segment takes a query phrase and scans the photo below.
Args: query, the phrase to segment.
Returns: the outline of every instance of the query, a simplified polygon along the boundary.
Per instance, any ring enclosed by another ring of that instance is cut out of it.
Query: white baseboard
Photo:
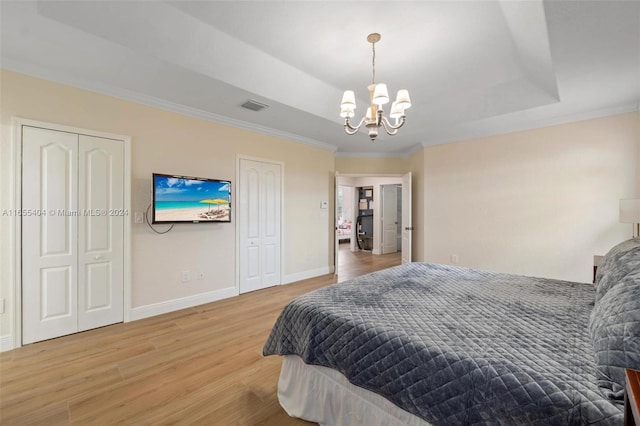
[[[130,312],[130,320],[132,321],[159,315],[216,301],[236,296],[240,293],[236,287],[230,287],[223,289],[209,292],[181,298],[153,304],[132,308]]]
[[[3,352],[8,351],[14,349],[14,345],[13,336],[11,335],[3,335],[5,336],[0,336],[0,352]]]
[[[282,278],[282,284],[287,284],[323,275],[329,274],[334,272],[334,266],[328,266],[321,268],[285,275]]]
[[[146,318],[200,305],[240,295],[238,290],[235,286],[210,292],[167,301],[138,307],[130,309],[130,321]],[[334,269],[333,265],[321,268],[282,276],[282,284],[287,284],[302,280],[333,273]]]

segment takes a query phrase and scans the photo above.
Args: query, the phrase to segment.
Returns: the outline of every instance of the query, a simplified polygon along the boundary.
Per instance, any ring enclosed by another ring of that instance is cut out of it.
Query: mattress
[[[295,355],[285,355],[278,383],[278,399],[281,405],[290,416],[329,426],[348,426],[355,425],[378,426],[430,426],[427,422],[401,409],[383,397],[379,395],[352,384],[341,374],[335,370],[324,367],[305,364],[301,358]]]
[[[263,349],[265,355],[298,355],[306,364],[328,367],[342,374],[353,384],[382,396],[400,408],[432,424],[621,424],[623,416],[621,404],[608,398],[597,385],[593,348],[588,329],[589,315],[593,309],[594,291],[590,284],[511,275],[436,264],[412,263],[370,274],[306,294],[288,304],[279,317]]]

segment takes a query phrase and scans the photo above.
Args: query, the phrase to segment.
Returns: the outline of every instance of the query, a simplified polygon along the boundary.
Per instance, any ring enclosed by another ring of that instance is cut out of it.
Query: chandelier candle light
[[[344,128],[346,133],[350,135],[354,134],[360,129],[363,124],[369,129],[369,136],[373,142],[378,135],[378,128],[383,127],[387,134],[392,135],[397,134],[398,130],[405,122],[405,110],[411,107],[411,103],[408,90],[404,89],[398,90],[395,102],[392,103],[391,109],[389,117],[395,120],[395,124],[391,124],[387,118],[383,116],[383,105],[389,103],[389,98],[386,84],[383,83],[375,84],[375,43],[381,40],[381,35],[377,33],[372,33],[367,36],[367,41],[372,44],[372,83],[368,87],[370,94],[371,105],[367,110],[366,114],[356,127],[351,124],[350,119],[354,116],[356,107],[354,91],[350,90],[345,91],[342,99],[341,106],[340,116],[345,118]]]

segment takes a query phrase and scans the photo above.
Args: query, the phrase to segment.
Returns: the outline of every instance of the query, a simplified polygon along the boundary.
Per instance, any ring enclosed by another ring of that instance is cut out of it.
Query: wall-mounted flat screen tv
[[[231,222],[231,181],[185,176],[180,176],[154,173],[152,179],[153,200],[152,205],[152,223],[204,223]]]

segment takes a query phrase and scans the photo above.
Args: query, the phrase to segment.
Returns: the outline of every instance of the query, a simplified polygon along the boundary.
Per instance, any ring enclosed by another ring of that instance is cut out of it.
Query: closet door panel
[[[240,160],[239,202],[238,207],[239,215],[240,239],[239,243],[240,249],[240,294],[262,288],[261,249],[261,241],[260,237],[261,229],[260,217],[261,213],[261,163],[249,160]]]
[[[81,135],[79,146],[79,205],[84,213],[79,218],[79,264],[78,285],[79,327],[81,331],[123,321],[123,272],[124,260],[123,255],[124,221],[128,214],[124,209],[124,184],[123,179],[124,157],[124,146],[121,141]]]
[[[31,343],[77,332],[77,301],[77,166],[78,136],[74,134],[24,126],[22,150],[22,208],[21,213],[22,255],[22,280],[23,344]]]
[[[280,274],[280,242],[281,190],[281,166],[277,164],[263,163],[262,166],[263,195],[262,200],[262,233],[261,237],[262,245],[262,255],[263,287],[267,287],[280,284],[281,279]]]

